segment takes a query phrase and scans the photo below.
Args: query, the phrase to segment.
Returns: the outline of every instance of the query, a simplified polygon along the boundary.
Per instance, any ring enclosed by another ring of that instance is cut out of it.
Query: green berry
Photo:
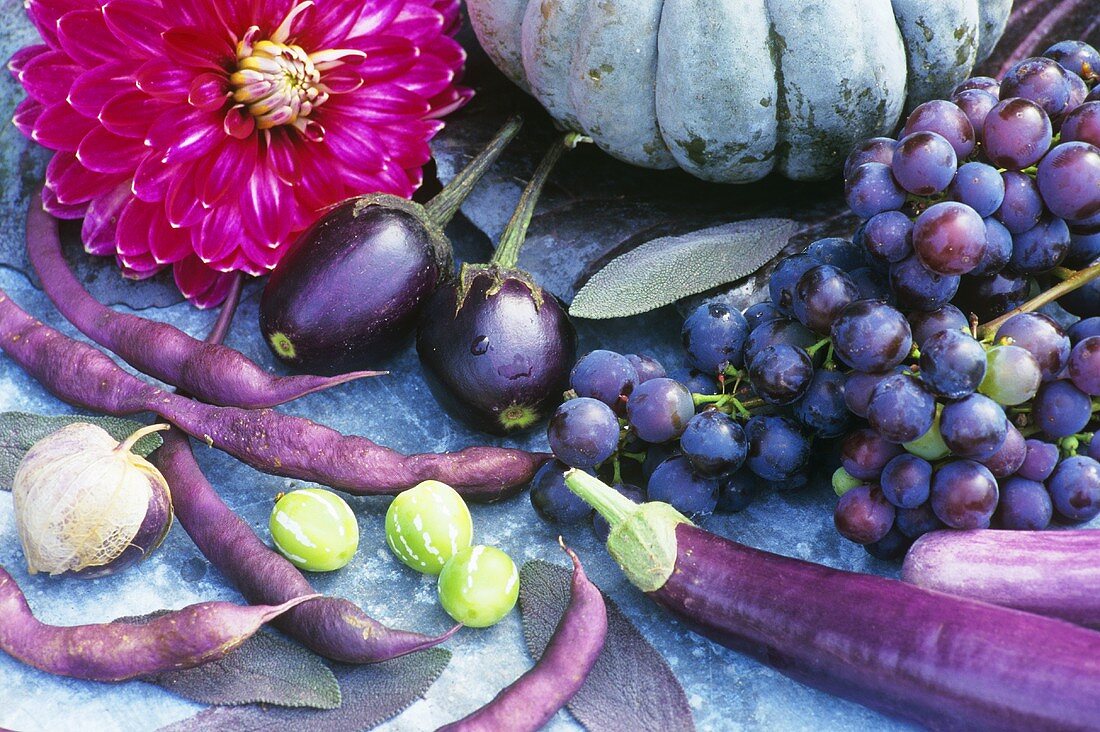
[[[438,591],[441,604],[451,617],[458,622],[471,627],[487,627],[496,623],[508,614],[516,604],[519,592],[519,578],[515,564],[506,553],[493,547],[479,545],[464,549],[456,554],[447,562],[439,576]]]
[[[832,477],[832,486],[837,496],[842,496],[848,491],[864,483],[862,481],[851,476],[843,467],[839,467],[834,473]]]
[[[937,405],[934,421],[932,425],[924,434],[915,440],[901,445],[905,450],[926,460],[933,461],[941,459],[949,455],[950,451],[943,440],[940,429],[940,424],[942,412],[942,405]]]
[[[414,570],[433,575],[439,574],[448,560],[458,552],[470,546],[472,537],[472,520],[468,509],[462,498],[453,488],[439,481],[429,480],[399,494],[391,503],[385,517],[386,544],[400,561]]]
[[[297,490],[284,495],[276,502],[269,520],[269,527],[276,549],[298,568],[309,571],[332,571],[345,566],[353,556],[358,546],[359,535],[356,517],[346,502],[332,491],[316,488]]]

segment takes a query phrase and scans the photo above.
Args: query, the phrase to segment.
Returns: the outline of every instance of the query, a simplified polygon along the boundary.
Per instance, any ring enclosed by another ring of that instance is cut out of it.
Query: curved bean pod
[[[272,407],[318,391],[382,372],[360,371],[329,377],[310,375],[277,376],[268,372],[239,352],[226,346],[198,340],[171,325],[116,311],[103,305],[88,293],[73,274],[63,256],[56,221],[42,208],[39,196],[32,196],[26,226],[28,256],[42,283],[45,292],[64,317],[85,335],[142,372],[179,388],[208,403],[246,408]]]
[[[0,290],[0,348],[55,396],[72,405],[120,417],[150,410],[189,434],[266,473],[324,484],[356,495],[394,495],[428,478],[442,481],[457,489],[468,501],[491,502],[516,494],[550,456],[516,449],[492,447],[471,447],[455,452],[405,455],[358,436],[348,436],[310,420],[280,413],[270,409],[253,410],[207,405],[150,385],[128,374],[98,349],[74,340],[32,318]]]
[[[99,681],[121,681],[154,673],[189,668],[222,658],[254,634],[260,626],[318,595],[299,596],[277,606],[242,606],[224,602],[206,602],[192,605],[143,622],[120,622],[63,627],[45,625],[34,617],[23,593],[9,574],[0,567],[0,649],[22,662],[52,674]]]
[[[570,601],[543,654],[535,666],[503,690],[489,703],[461,720],[443,726],[436,732],[495,732],[502,729],[511,732],[534,732],[540,729],[580,690],[603,648],[607,630],[606,608],[601,592],[587,577],[576,554],[563,546],[574,565]]]
[[[261,541],[254,531],[224,503],[202,473],[193,456],[188,437],[174,427],[163,435],[163,444],[152,457],[170,485],[177,519],[205,557],[253,604],[276,604],[316,592],[299,570]],[[383,661],[436,645],[450,637],[460,625],[437,637],[392,629],[373,619],[355,604],[343,598],[321,597],[314,601],[294,608],[274,621],[275,626],[325,658],[350,663],[370,663]]]

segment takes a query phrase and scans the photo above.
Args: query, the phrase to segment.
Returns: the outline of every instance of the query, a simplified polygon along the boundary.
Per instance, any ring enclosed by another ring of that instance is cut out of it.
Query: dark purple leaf
[[[368,730],[397,715],[423,696],[445,668],[451,657],[450,651],[440,648],[433,648],[410,655],[376,664],[358,665],[330,664],[339,683],[343,701],[339,708],[328,710],[295,709],[254,705],[235,707],[211,707],[194,716],[163,728],[160,732],[221,732],[228,729],[237,732],[256,732],[272,730],[305,730],[309,732],[357,732]]]
[[[589,732],[618,732],[625,729],[634,732],[677,732],[695,729],[686,695],[664,658],[640,633],[617,606],[605,593],[608,621],[608,628],[604,649],[582,688],[567,706],[569,710]],[[527,562],[521,570],[520,603],[526,643],[529,652],[536,660],[541,656],[570,599],[571,573],[565,567],[538,560]]]

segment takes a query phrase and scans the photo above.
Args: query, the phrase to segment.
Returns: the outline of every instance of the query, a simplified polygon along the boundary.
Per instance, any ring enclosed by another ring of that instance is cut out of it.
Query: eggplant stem
[[[565,482],[567,487],[591,506],[605,518],[612,527],[622,524],[637,507],[635,503],[594,477],[581,470],[572,468],[565,473]]]
[[[429,219],[441,229],[447,225],[458,211],[475,186],[521,129],[524,120],[518,114],[508,119],[484,149],[467,164],[425,207]]]
[[[555,142],[546,153],[522,193],[517,206],[501,237],[499,244],[489,263],[504,269],[515,268],[540,196],[548,177],[563,153],[590,139],[576,132],[570,132]]]
[[[1063,281],[1043,292],[1014,309],[987,323],[978,327],[977,332],[979,339],[994,336],[998,329],[1008,320],[1016,315],[1033,311],[1044,305],[1048,304],[1094,280],[1100,276],[1100,262],[1078,271]]]

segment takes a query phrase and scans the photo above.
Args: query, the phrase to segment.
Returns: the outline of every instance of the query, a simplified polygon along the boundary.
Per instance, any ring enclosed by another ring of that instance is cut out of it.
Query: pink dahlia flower
[[[438,118],[464,104],[472,92],[455,84],[466,56],[451,36],[458,23],[458,0],[26,0],[27,11],[44,42],[18,51],[8,65],[29,96],[17,108],[13,122],[27,137],[56,152],[47,169],[45,206],[60,218],[83,218],[83,241],[90,254],[115,256],[126,277],[145,278],[171,265],[180,292],[201,308],[221,303],[235,270],[258,276],[273,268],[295,234],[308,226],[322,208],[349,197],[376,191],[409,197],[421,183],[421,166],[430,159],[429,140],[443,127]]]

